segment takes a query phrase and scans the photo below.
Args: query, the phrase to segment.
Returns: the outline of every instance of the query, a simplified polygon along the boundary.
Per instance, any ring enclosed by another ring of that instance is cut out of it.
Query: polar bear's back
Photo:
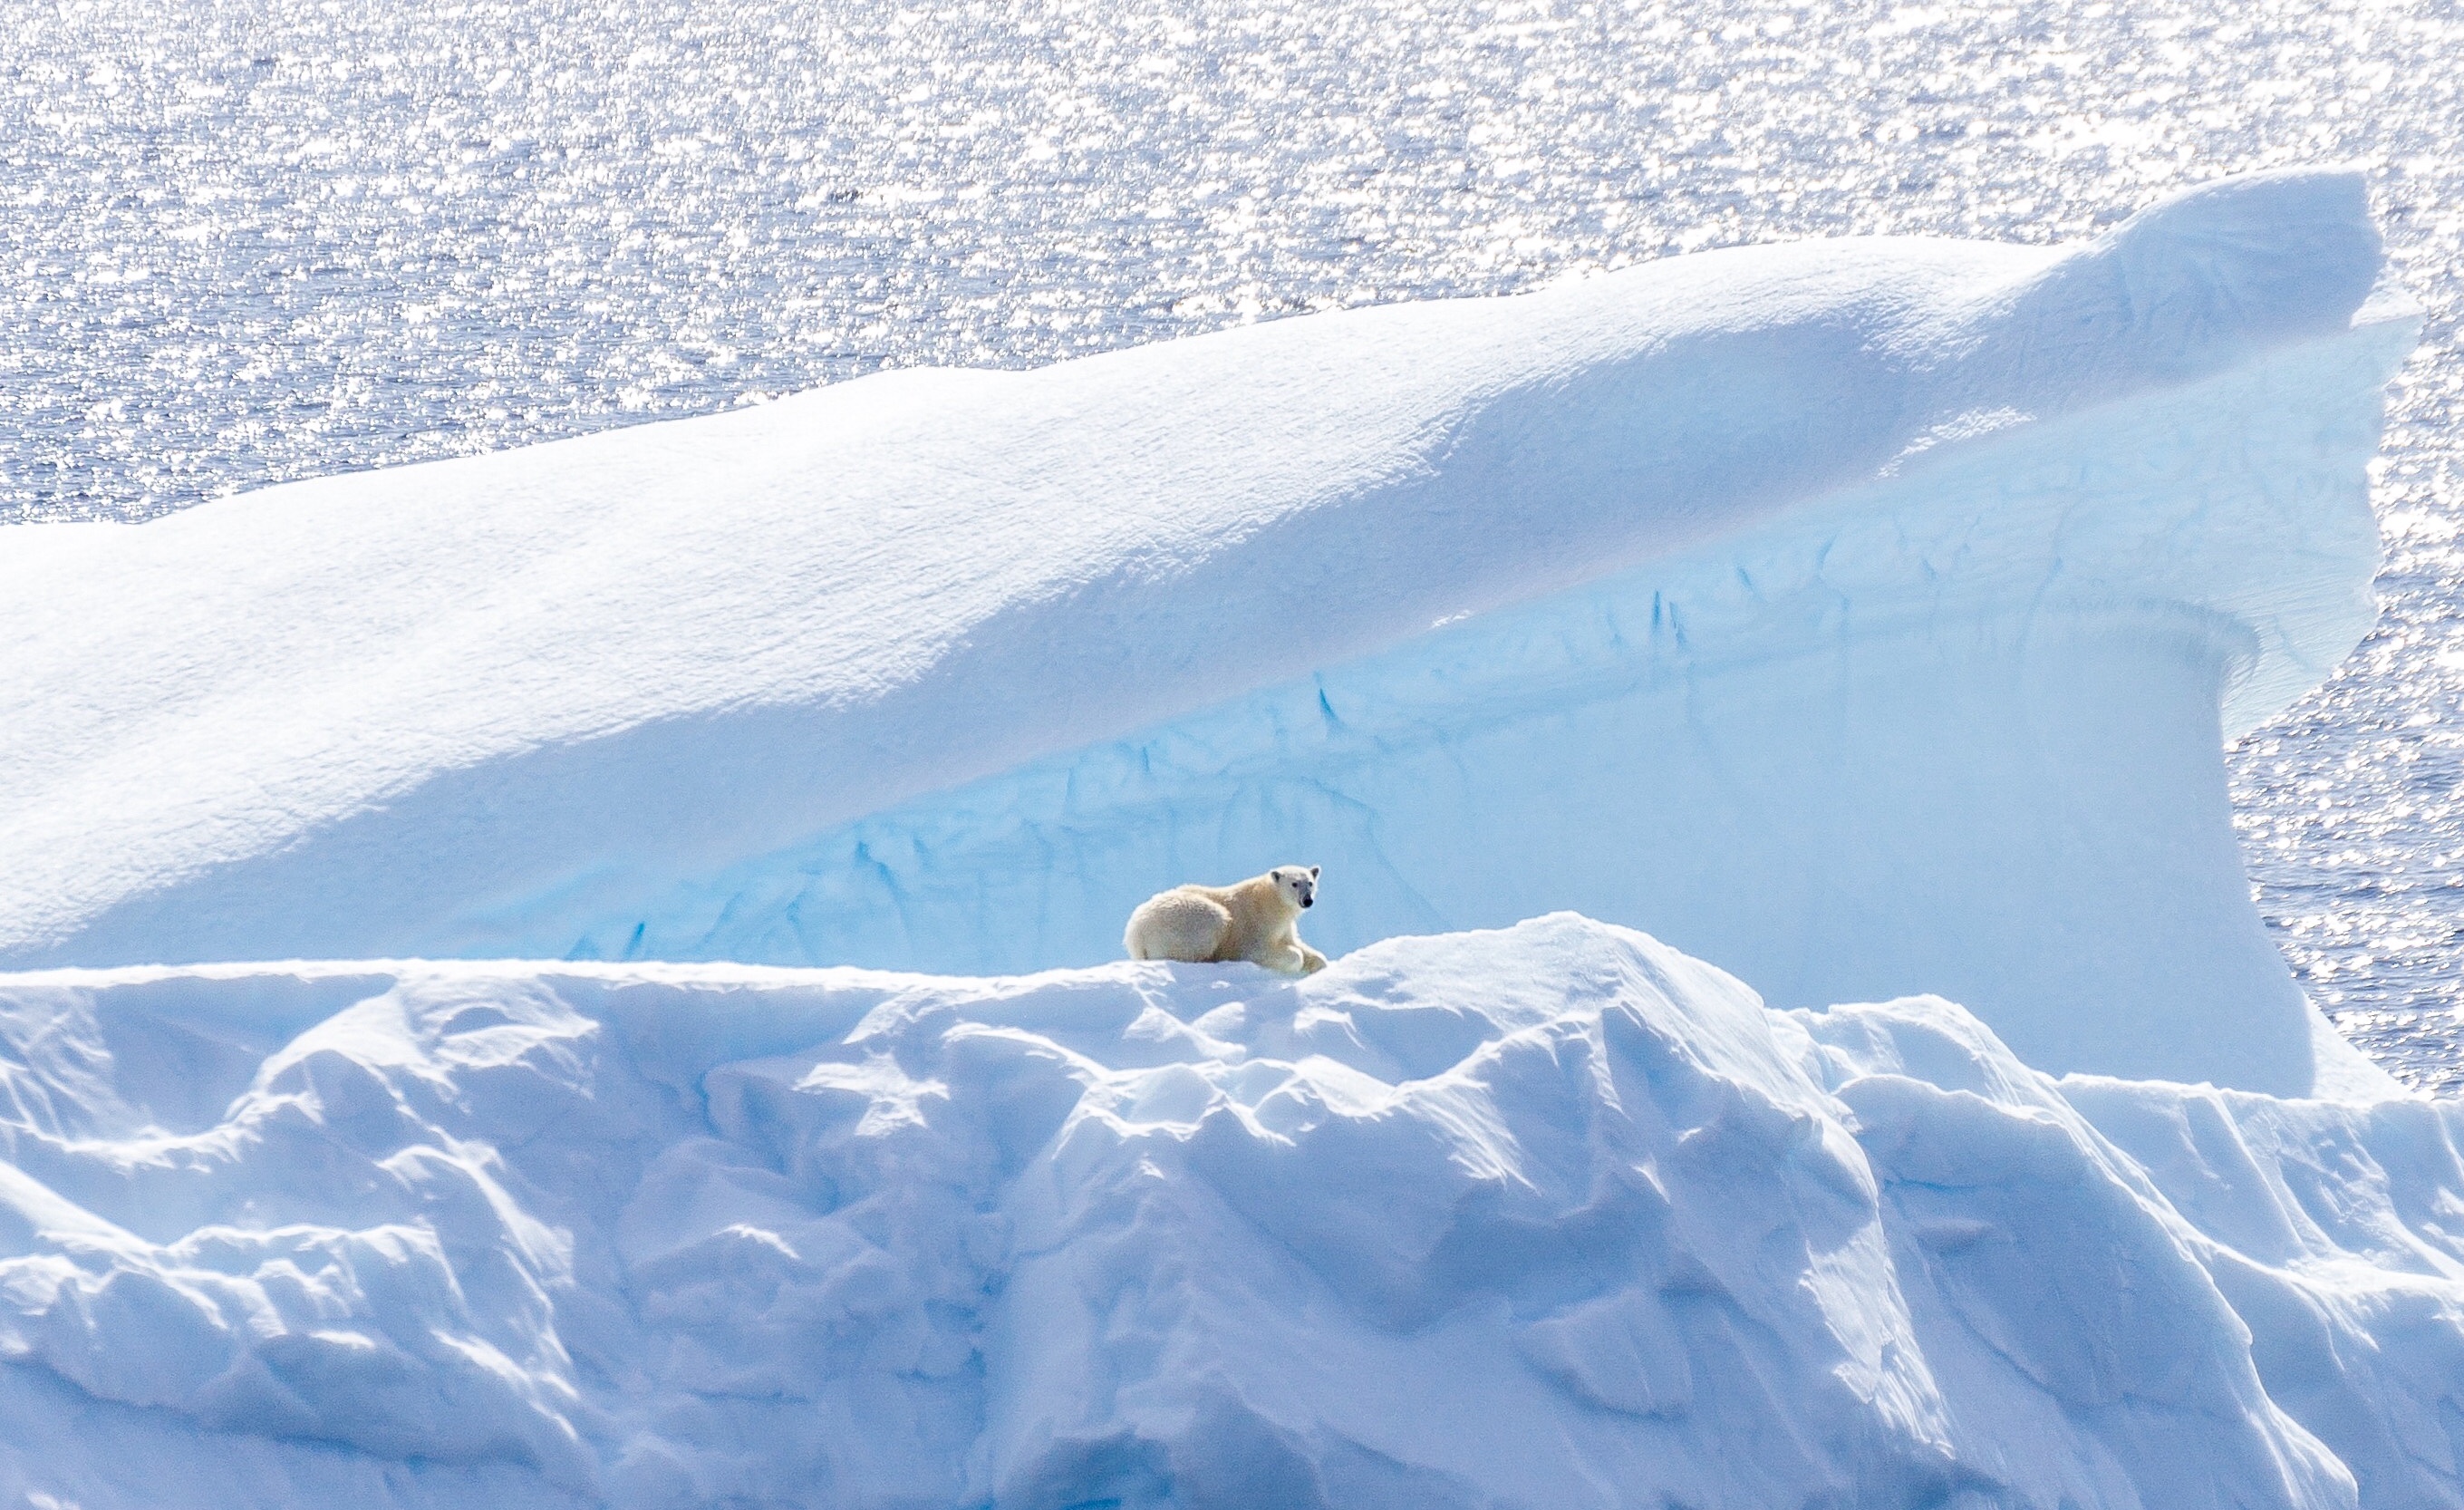
[[[1125,950],[1133,960],[1172,960],[1189,963],[1211,963],[1226,957],[1222,952],[1235,930],[1235,912],[1227,905],[1229,889],[1186,885],[1158,894],[1138,906],[1131,916],[1124,934]]]

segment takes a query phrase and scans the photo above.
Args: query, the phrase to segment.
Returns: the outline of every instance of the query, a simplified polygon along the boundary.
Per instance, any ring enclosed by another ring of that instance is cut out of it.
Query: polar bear
[[[1124,945],[1131,959],[1211,963],[1245,960],[1283,973],[1301,976],[1326,967],[1327,958],[1300,941],[1295,930],[1299,912],[1313,905],[1320,867],[1285,866],[1229,886],[1182,885],[1153,897],[1133,911],[1125,929]]]

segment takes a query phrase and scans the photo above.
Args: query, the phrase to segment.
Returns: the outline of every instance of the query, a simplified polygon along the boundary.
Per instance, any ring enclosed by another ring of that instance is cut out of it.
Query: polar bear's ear
[[[1309,874],[1313,880],[1320,875],[1320,867],[1312,865],[1309,869]]]

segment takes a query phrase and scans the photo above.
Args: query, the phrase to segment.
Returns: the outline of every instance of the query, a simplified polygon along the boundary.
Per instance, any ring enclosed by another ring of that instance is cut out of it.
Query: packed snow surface
[[[2365,496],[2383,381],[2412,337],[2405,311],[2365,303],[2380,264],[2358,177],[2285,171],[2194,189],[2066,251],[1902,239],[1812,243],[1684,256],[1518,299],[1406,304],[1284,322],[1016,373],[900,371],[752,410],[476,458],[290,485],[146,523],[20,525],[1,567],[0,961],[19,966],[400,954],[671,957],[1009,971],[1108,957],[1131,904],[1174,880],[1227,880],[1288,859],[1328,867],[1322,944],[1495,923],[1563,905],[1665,933],[1793,1006],[1936,989],[1968,1001],[2035,1063],[2298,1092],[2368,1074],[2315,1020],[2255,922],[2227,825],[2216,745],[2316,682],[2367,628],[2376,541]]]
[[[1559,914],[1498,932],[1390,940],[1297,984],[1248,967],[1126,964],[998,980],[725,966],[376,964],[57,971],[0,979],[0,1493],[91,1510],[249,1504],[937,1507],[1963,1506],[2174,1510],[2464,1505],[2464,1108],[2417,1099],[2337,1103],[2034,1072],[1963,1010],[1934,997],[1817,1011],[1769,1010],[1737,980],[1634,932]]]

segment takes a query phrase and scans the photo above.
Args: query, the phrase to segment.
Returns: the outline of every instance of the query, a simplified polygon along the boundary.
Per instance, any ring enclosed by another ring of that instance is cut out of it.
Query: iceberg
[[[1561,907],[1643,929],[1730,968],[1784,1008],[1933,991],[1964,1002],[2037,1068],[2197,1081],[2282,1095],[2387,1089],[2305,1004],[2255,916],[2229,826],[2218,746],[2316,683],[2369,625],[2376,539],[2365,492],[2384,381],[2413,341],[2418,317],[2374,291],[2380,249],[2356,175],[2291,170],[2210,184],[2069,249],[1871,238],[1692,255],[1511,299],[1406,304],[1288,320],[1021,372],[896,371],[740,411],[486,456],[286,485],[142,524],[15,525],[0,566],[0,968],[379,956],[674,959],[1005,973],[1113,958],[1130,906],[1165,884],[1323,863],[1315,942],[1337,952],[1393,934],[1493,926]]]
[[[2297,171],[2220,181],[2065,249],[1872,239],[1691,255],[1524,296],[1319,315],[1018,373],[900,371],[711,418],[264,491],[140,525],[15,525],[0,564],[0,1497],[45,1510],[247,1504],[886,1510],[1584,1510],[1681,1504],[2023,1510],[2412,1510],[2464,1499],[2464,1107],[2404,1094],[2309,1008],[2258,924],[2230,829],[2220,749],[2319,681],[2370,626],[2380,388],[2415,339],[2352,174]],[[1296,860],[1325,866],[1321,974],[1116,961],[1122,919],[1150,891]]]
[[[2272,1510],[2464,1505],[2464,1106],[2414,1099],[2336,1102],[2032,1070],[1977,1018],[1938,998],[1779,1011],[1733,977],[1631,930],[1555,914],[1507,930],[1382,941],[1301,982],[1238,966],[1126,964],[997,979],[697,964],[362,963],[65,969],[0,979],[0,1497],[86,1510],[287,1504],[1060,1510],[1089,1505],[1350,1510],[1695,1505]]]

